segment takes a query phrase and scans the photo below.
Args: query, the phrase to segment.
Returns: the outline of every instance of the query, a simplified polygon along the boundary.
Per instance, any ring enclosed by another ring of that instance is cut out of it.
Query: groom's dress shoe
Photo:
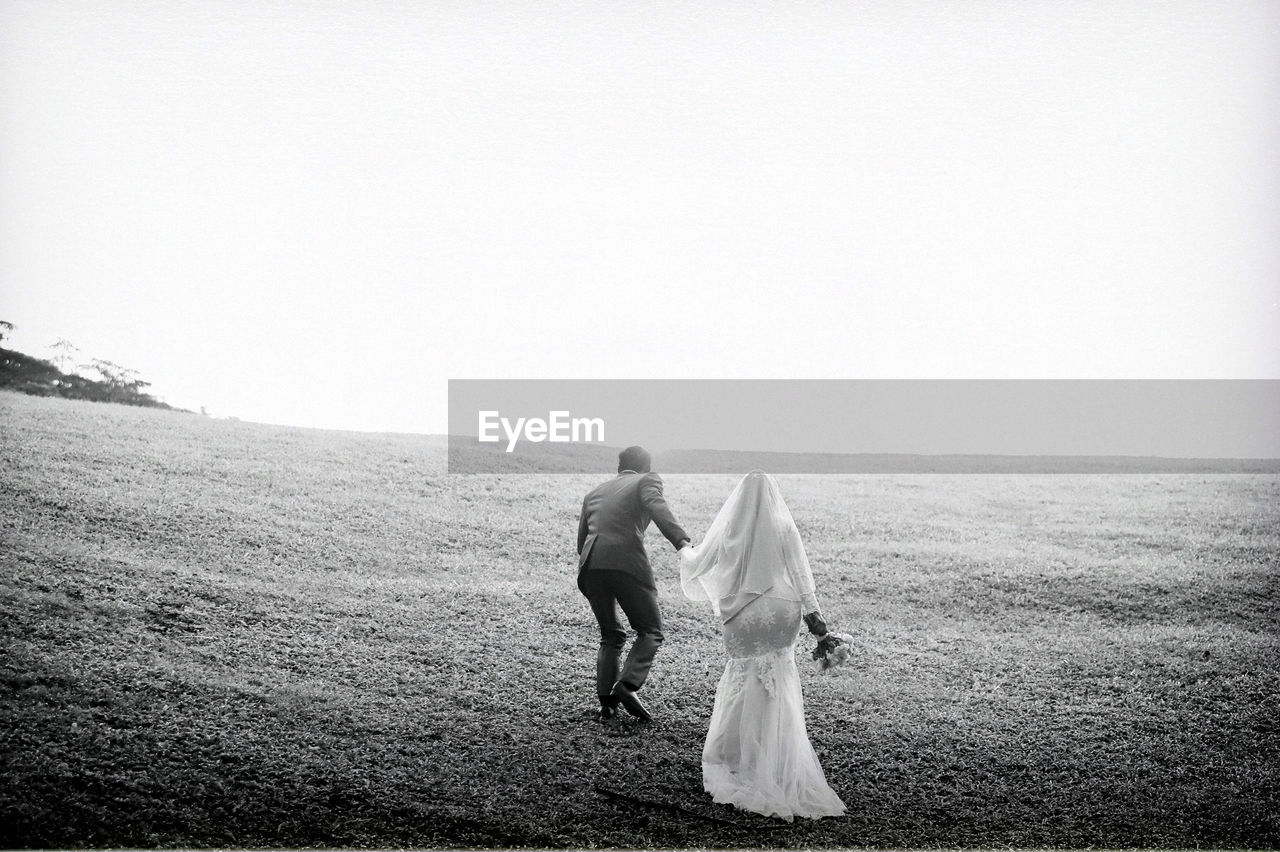
[[[616,717],[617,712],[615,707],[610,705],[602,705],[599,709],[595,720],[602,722],[606,722],[611,720]]]
[[[618,699],[622,707],[632,716],[643,721],[652,721],[652,717],[632,689],[622,682],[617,682],[612,689],[612,695]]]

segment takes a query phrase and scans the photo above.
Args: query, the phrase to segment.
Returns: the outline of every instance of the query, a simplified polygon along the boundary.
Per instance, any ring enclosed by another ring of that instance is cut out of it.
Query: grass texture
[[[810,736],[847,817],[785,824],[713,804],[701,790],[700,752],[724,655],[710,610],[680,597],[676,556],[650,531],[668,637],[644,693],[656,723],[592,721],[595,624],[575,585],[574,533],[582,494],[610,475],[446,475],[444,439],[304,430],[215,420],[180,413],[0,394],[0,846],[375,847],[1275,847],[1280,839],[1280,477],[1273,475],[862,475],[778,477],[808,548],[828,624],[857,638],[852,662],[820,675],[798,649]],[[736,476],[668,476],[667,499],[695,538],[709,523]]]

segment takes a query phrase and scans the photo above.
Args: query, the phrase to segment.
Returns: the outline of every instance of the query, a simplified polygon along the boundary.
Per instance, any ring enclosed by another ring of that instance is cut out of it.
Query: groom
[[[651,455],[640,446],[631,446],[619,453],[618,476],[593,489],[584,499],[576,542],[579,556],[578,587],[588,599],[602,634],[596,668],[598,697],[601,705],[598,718],[603,721],[613,717],[619,704],[632,715],[647,722],[652,718],[635,693],[643,686],[663,637],[656,585],[642,539],[651,520],[677,550],[690,546],[690,540],[663,499],[661,477],[650,471]],[[620,673],[617,660],[627,635],[617,620],[619,605],[637,635]]]

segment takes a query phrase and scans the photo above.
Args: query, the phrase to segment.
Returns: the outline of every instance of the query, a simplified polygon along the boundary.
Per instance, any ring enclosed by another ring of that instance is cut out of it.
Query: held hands
[[[686,541],[679,549],[679,556],[682,562],[687,564],[695,561],[698,555],[697,550],[690,542]]]

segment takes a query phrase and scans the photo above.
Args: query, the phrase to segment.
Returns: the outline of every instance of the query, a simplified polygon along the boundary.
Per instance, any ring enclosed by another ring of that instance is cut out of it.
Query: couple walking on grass
[[[813,577],[797,528],[773,478],[758,470],[745,475],[730,495],[696,548],[664,500],[661,478],[650,470],[650,456],[642,447],[629,447],[619,454],[618,476],[592,490],[584,500],[578,531],[578,584],[599,623],[601,638],[595,671],[600,720],[610,720],[621,709],[645,722],[651,718],[639,696],[663,637],[656,585],[642,538],[651,521],[680,553],[682,590],[689,599],[709,601],[720,622],[728,659],[718,685],[702,759],[704,789],[718,802],[789,821],[797,816],[812,818],[842,815],[846,807],[829,785],[808,738],[794,649],[802,623],[818,640],[818,654],[830,653],[842,641],[828,632],[818,608]],[[637,636],[620,669],[619,658],[627,635],[619,620],[619,606]]]

